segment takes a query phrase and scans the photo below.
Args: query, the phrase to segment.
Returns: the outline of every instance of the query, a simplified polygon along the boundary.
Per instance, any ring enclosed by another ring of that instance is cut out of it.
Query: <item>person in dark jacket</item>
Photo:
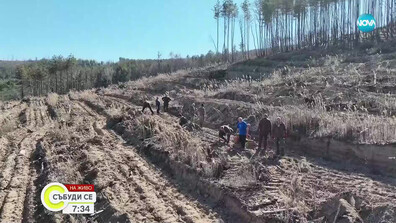
[[[276,154],[279,155],[283,156],[284,154],[284,150],[283,146],[280,146],[280,144],[286,137],[286,127],[284,123],[282,121],[280,117],[278,117],[275,124],[273,125],[272,130],[272,135],[275,141],[277,149]]]
[[[206,112],[204,105],[205,104],[201,104],[201,106],[198,110],[199,119],[199,123],[200,127],[204,127],[203,126],[205,120]]]
[[[149,102],[148,101],[144,101],[143,106],[142,113],[144,113],[145,109],[148,108],[151,112],[153,115],[154,113]]]
[[[158,97],[157,96],[155,103],[156,101],[157,113],[158,114],[160,114],[160,108],[161,104]]]
[[[182,126],[186,125],[188,122],[187,118],[185,116],[181,116],[179,120],[179,124]]]
[[[241,118],[243,117],[239,117],[238,119],[238,123],[237,127],[239,135],[239,140],[241,144],[243,150],[244,148],[245,150],[246,140],[247,130],[248,126],[246,122]]]
[[[227,125],[224,125],[220,127],[219,132],[219,137],[225,141],[223,142],[229,144],[230,140],[230,137],[233,131],[233,129]],[[226,136],[227,138],[224,137]]]
[[[164,95],[166,96],[162,97],[162,99],[164,102],[164,112],[167,112],[169,107],[169,103],[171,100],[170,96],[169,98],[168,95]]]
[[[264,146],[264,152],[266,151],[267,147],[268,136],[271,135],[271,130],[272,126],[270,120],[268,120],[268,116],[266,113],[259,123],[259,141],[258,150],[260,151],[262,147],[262,142]]]

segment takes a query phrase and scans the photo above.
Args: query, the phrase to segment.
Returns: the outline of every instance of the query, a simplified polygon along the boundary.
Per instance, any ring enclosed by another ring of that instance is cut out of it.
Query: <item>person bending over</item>
[[[149,102],[148,101],[144,101],[143,106],[142,113],[144,113],[145,109],[148,108],[151,112],[153,115],[154,113]]]
[[[219,135],[220,139],[223,139],[225,144],[226,143],[229,144],[231,133],[232,135],[233,129],[227,125],[224,125],[220,127],[219,131]],[[226,135],[226,139],[225,137]]]

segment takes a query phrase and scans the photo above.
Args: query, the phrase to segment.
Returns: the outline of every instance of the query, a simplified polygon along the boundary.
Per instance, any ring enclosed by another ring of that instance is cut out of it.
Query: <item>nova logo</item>
[[[370,32],[374,30],[376,25],[376,22],[374,18],[371,14],[364,14],[360,16],[359,17],[357,21],[357,25],[360,31],[365,32]]]

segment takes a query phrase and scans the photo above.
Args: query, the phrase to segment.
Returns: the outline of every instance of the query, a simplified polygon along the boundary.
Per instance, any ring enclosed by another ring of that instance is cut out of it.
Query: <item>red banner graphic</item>
[[[65,185],[69,192],[94,192],[94,185],[92,184],[65,184]]]

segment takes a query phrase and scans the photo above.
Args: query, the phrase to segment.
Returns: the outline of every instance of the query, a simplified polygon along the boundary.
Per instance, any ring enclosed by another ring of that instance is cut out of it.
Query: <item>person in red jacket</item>
[[[279,155],[283,156],[284,154],[284,148],[280,144],[286,137],[286,127],[284,123],[282,121],[280,117],[278,117],[272,128],[272,135],[275,141],[277,149],[276,154]]]

